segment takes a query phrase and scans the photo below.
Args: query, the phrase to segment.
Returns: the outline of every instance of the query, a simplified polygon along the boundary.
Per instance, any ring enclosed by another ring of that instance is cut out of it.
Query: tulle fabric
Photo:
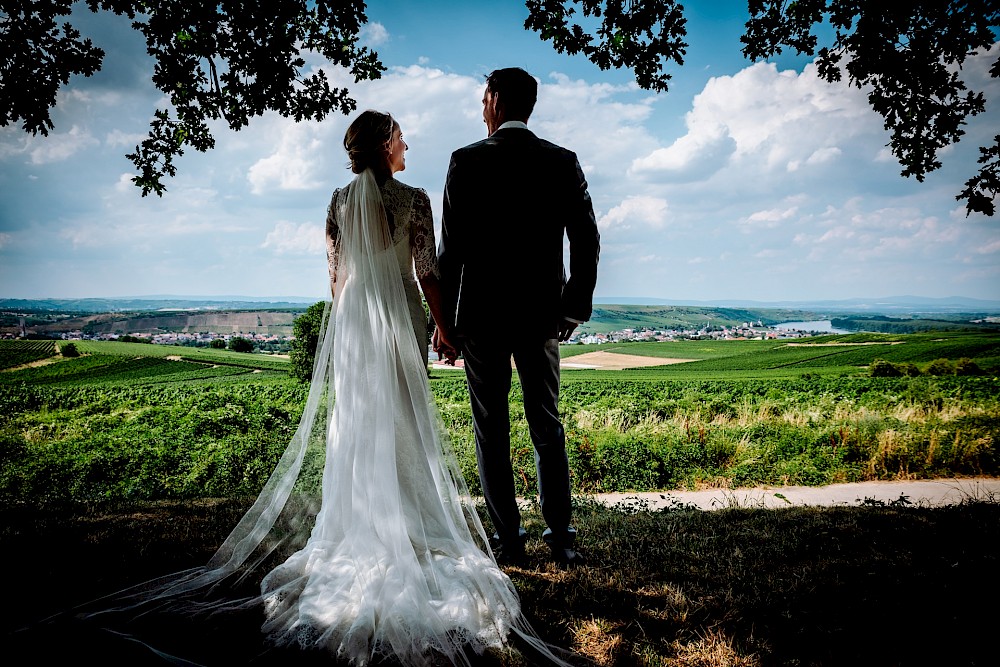
[[[358,667],[384,659],[403,665],[470,664],[486,649],[509,649],[514,638],[531,660],[567,666],[566,654],[544,643],[524,619],[513,583],[498,566],[433,403],[426,375],[426,355],[417,342],[378,186],[369,170],[352,181],[340,230],[335,297],[324,318],[309,395],[298,429],[258,498],[206,566],[164,577],[110,597],[108,606],[87,616],[152,613],[213,614],[259,607],[264,611],[263,633],[272,645],[323,651]],[[166,656],[181,664],[182,656]]]

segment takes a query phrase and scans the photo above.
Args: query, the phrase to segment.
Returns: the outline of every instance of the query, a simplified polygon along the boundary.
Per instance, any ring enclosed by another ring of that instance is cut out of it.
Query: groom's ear
[[[494,117],[499,118],[504,114],[504,104],[499,92],[493,92],[491,96],[492,109]]]

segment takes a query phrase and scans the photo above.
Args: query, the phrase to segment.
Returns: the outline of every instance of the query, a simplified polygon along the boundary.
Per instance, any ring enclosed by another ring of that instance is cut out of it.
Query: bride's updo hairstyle
[[[380,183],[390,176],[389,153],[393,130],[398,125],[390,114],[372,110],[365,110],[350,125],[345,135],[344,146],[349,156],[352,173],[359,174],[370,167]]]

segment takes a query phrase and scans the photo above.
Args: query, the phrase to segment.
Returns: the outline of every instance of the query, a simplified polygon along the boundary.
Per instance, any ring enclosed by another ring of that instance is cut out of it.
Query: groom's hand
[[[564,342],[568,341],[570,337],[577,327],[577,323],[567,319],[563,319],[560,324],[558,330],[558,339],[560,342]]]

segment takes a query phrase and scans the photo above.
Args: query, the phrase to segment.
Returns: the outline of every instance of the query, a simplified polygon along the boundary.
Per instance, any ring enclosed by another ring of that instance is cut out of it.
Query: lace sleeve
[[[413,203],[411,233],[411,245],[416,274],[419,279],[431,275],[440,278],[440,272],[438,267],[436,246],[434,236],[432,211],[429,197],[423,189],[418,189]]]
[[[340,189],[334,191],[331,201],[328,207],[326,221],[326,243],[329,274],[332,283],[335,279],[338,257],[339,226],[336,219],[336,209],[337,201]]]

